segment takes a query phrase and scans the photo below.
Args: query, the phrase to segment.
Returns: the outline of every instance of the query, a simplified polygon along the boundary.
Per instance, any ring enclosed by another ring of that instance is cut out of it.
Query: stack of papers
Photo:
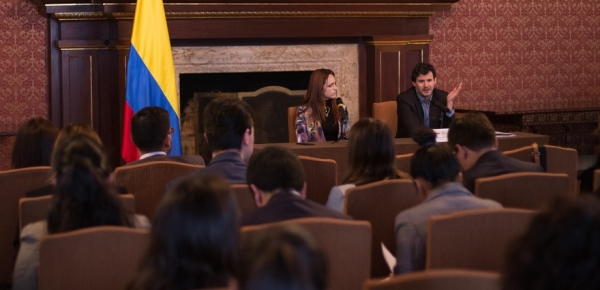
[[[436,142],[439,143],[443,143],[448,142],[447,136],[448,132],[447,128],[443,129],[433,129],[433,131],[437,133]],[[496,131],[495,133],[497,138],[510,137],[516,137],[516,134],[512,133],[502,132]]]

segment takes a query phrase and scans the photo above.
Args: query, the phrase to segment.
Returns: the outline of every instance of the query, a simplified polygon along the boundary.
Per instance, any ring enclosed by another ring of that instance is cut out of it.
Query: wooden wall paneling
[[[48,40],[48,91],[49,105],[48,114],[49,119],[58,127],[62,127],[63,121],[62,122],[61,88],[62,90],[61,81],[61,62],[60,51],[57,44],[60,36],[60,28],[59,21],[52,17],[48,17],[47,26],[49,31],[47,36]]]
[[[367,48],[365,43],[362,39],[358,41],[359,75],[359,118],[364,118],[370,116],[370,112],[368,98],[369,92],[367,88],[368,78],[372,75],[370,70],[368,69],[367,52]]]
[[[286,37],[290,38],[313,37],[357,37],[373,35],[419,35],[428,33],[428,24],[427,19],[413,18],[330,18],[296,18],[292,19],[276,18],[238,18],[216,19],[168,19],[170,37],[174,39],[185,39],[212,38],[216,39],[233,38],[247,38],[249,34],[254,38],[271,38]],[[413,28],[407,31],[407,27]]]
[[[376,97],[375,102],[379,102],[395,100],[395,97],[400,90],[400,74],[399,72],[401,68],[401,52],[402,50],[395,47],[385,46],[379,52],[379,69],[376,71],[379,75],[377,82],[375,84],[375,95]]]
[[[399,92],[402,92],[413,86],[411,78],[412,70],[419,62],[429,62],[428,45],[417,45],[409,45],[405,46],[403,52],[402,50],[401,66],[399,70],[400,74],[399,79]]]
[[[98,50],[99,59],[98,70],[98,85],[97,89],[98,93],[98,117],[101,118],[96,125],[96,130],[102,138],[110,159],[113,166],[117,166],[121,165],[120,149],[121,139],[120,135],[122,130],[121,127],[122,111],[119,109],[122,108],[119,91],[118,65],[119,65],[118,57],[119,51],[113,47],[107,49]]]
[[[371,74],[367,75],[367,107],[368,115],[372,117],[372,103],[376,102],[393,101],[398,93],[412,86],[410,73],[412,69],[417,63],[428,59],[428,54],[424,53],[428,50],[428,44],[431,40],[430,35],[423,35],[419,36],[406,36],[400,37],[396,36],[374,37],[366,41],[367,71]]]
[[[85,123],[90,124],[94,127],[97,127],[98,114],[97,105],[97,74],[98,54],[97,50],[83,50],[67,48],[62,50],[61,56],[62,62],[62,99],[63,125],[67,125],[73,123]]]
[[[129,52],[129,41],[127,41],[126,44],[124,43],[117,46],[118,54],[118,70],[117,68],[118,76],[118,95],[119,129],[118,127],[119,133],[118,144],[121,145],[123,136],[124,112],[125,97],[126,87],[126,76],[127,64]],[[118,162],[113,163],[114,166],[119,166],[125,164],[124,160],[121,158],[119,153]]]

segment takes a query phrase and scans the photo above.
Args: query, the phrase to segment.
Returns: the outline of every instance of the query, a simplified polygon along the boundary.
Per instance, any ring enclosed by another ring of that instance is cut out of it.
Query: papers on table
[[[507,132],[502,132],[496,131],[495,133],[497,138],[506,137],[516,137],[516,134]]]
[[[448,142],[447,135],[448,131],[447,127],[446,129],[433,129],[433,131],[437,134],[436,138],[436,142],[439,143],[444,143]]]
[[[441,143],[448,142],[447,133],[448,133],[448,129],[446,128],[444,129],[433,129],[433,131],[437,133],[436,141],[437,143]],[[513,133],[502,132],[496,131],[495,133],[497,138],[511,137],[515,137],[517,135]]]

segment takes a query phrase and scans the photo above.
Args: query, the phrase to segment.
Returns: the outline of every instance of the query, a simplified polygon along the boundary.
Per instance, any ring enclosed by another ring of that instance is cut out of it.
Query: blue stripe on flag
[[[180,125],[179,120],[176,113],[155,79],[150,72],[142,60],[134,46],[131,44],[128,63],[127,76],[126,101],[135,113],[145,107],[152,106],[157,106],[166,109],[169,113],[171,126],[176,130],[172,137],[172,148],[168,155],[181,155]]]

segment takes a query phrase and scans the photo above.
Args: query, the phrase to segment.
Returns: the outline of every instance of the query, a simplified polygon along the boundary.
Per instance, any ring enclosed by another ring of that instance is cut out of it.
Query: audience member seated
[[[204,165],[204,161],[201,156],[193,155],[189,155],[167,156],[172,146],[172,137],[173,129],[170,124],[169,113],[165,109],[151,105],[140,110],[135,114],[131,120],[131,139],[138,149],[140,154],[140,159],[129,163],[125,166],[141,164],[153,161],[173,161],[197,165]]]
[[[242,225],[252,225],[268,223],[306,217],[327,217],[345,219],[351,218],[315,202],[306,200],[306,185],[302,166],[296,155],[289,150],[281,147],[269,146],[255,153],[249,160],[247,175],[247,181],[253,194],[258,208],[242,217]]]
[[[348,112],[346,107],[337,95],[337,89],[334,71],[321,68],[314,71],[311,75],[308,87],[302,105],[298,107],[297,116],[295,127],[297,142],[317,142],[345,140],[350,127]]]
[[[52,122],[40,117],[36,117],[28,120],[17,131],[11,157],[11,168],[16,169],[39,166],[50,166],[51,158],[53,147],[59,131]]]
[[[395,219],[395,228],[397,247],[395,273],[399,274],[422,270],[425,268],[425,249],[428,218],[435,215],[447,214],[455,212],[474,209],[501,208],[500,204],[494,201],[477,198],[461,184],[460,166],[451,149],[446,144],[426,145],[416,151],[411,160],[411,175],[414,180],[417,190],[425,199],[422,204],[401,212]],[[429,140],[422,138],[423,144],[432,144],[436,134],[431,134]]]
[[[209,103],[205,108],[203,116],[204,134],[212,152],[212,158],[208,166],[198,170],[189,175],[174,180],[167,185],[167,191],[186,178],[196,178],[202,176],[214,174],[223,177],[231,184],[242,184],[246,183],[246,175],[247,163],[253,151],[254,145],[254,131],[252,115],[252,111],[248,104],[237,98],[227,98],[216,98]]]
[[[389,127],[383,121],[376,119],[369,118],[362,119],[353,125],[348,142],[348,171],[342,181],[342,185],[336,186],[331,189],[326,206],[339,212],[343,212],[345,193],[347,189],[357,186],[388,179],[409,179],[409,175],[395,168],[395,157],[394,140]]]
[[[103,144],[100,138],[94,129],[90,125],[81,123],[75,123],[62,128],[59,133],[54,144],[54,148],[57,148],[59,143],[60,144],[75,135],[80,134],[86,135],[95,140],[99,144]],[[36,189],[27,192],[25,197],[37,197],[52,194],[54,189],[54,184],[49,184],[49,185]],[[120,193],[127,193],[125,189],[117,186],[117,191]]]
[[[13,276],[13,290],[30,289],[37,289],[37,273],[39,253],[39,242],[42,237],[48,234],[62,233],[84,228],[103,225],[118,225],[142,228],[149,228],[149,222],[145,217],[126,212],[116,194],[115,190],[107,181],[111,173],[108,169],[108,161],[102,145],[87,136],[79,134],[59,144],[52,156],[52,167],[56,174],[56,189],[48,216],[46,220],[27,225],[21,233],[21,245],[18,254]]]
[[[198,178],[189,179],[179,184],[166,198],[159,208],[153,220],[153,225],[151,231],[151,242],[146,255],[142,261],[138,277],[132,284],[131,289],[147,290],[152,289],[195,289],[212,288],[235,289],[235,282],[234,278],[237,254],[239,229],[237,206],[235,202],[228,183],[222,178],[217,176],[206,176]]]
[[[448,130],[448,145],[454,150],[463,170],[463,182],[465,186],[469,191],[474,192],[475,180],[479,178],[488,177],[511,173],[522,172],[544,172],[543,168],[535,163],[525,162],[505,156],[497,149],[498,145],[493,125],[485,115],[478,113],[470,113],[463,116],[454,118]]]
[[[551,202],[548,208],[534,217],[527,231],[510,245],[507,252],[506,266],[502,274],[502,288],[506,290],[553,290],[576,289],[600,289],[600,201],[591,196],[584,196],[578,200],[561,198]]]
[[[327,290],[327,262],[325,254],[320,248],[318,244],[308,232],[297,226],[288,225],[270,228],[263,231],[257,231],[248,235],[243,244],[240,256],[240,273],[239,278],[240,290],[269,289],[312,290]]]

